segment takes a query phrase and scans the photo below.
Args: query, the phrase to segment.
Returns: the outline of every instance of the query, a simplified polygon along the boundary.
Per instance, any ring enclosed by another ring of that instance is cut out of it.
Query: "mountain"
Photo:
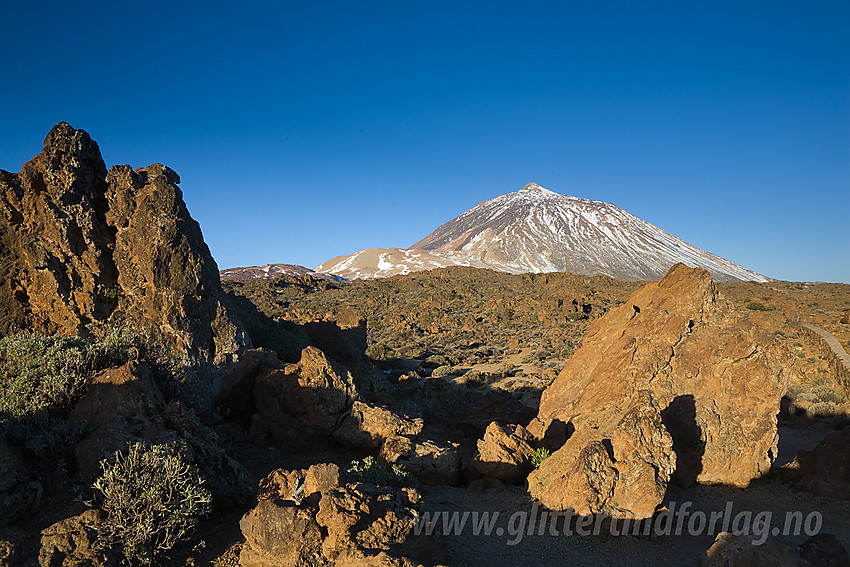
[[[306,275],[319,279],[325,279],[337,282],[346,280],[338,275],[314,271],[303,266],[287,264],[268,264],[264,266],[237,267],[220,270],[219,274],[222,281],[231,281],[242,282],[261,279],[272,279],[281,275],[299,276]]]
[[[770,281],[767,277],[693,246],[612,204],[555,193],[531,182],[520,190],[485,201],[444,224],[408,249],[370,249],[348,256],[338,257],[322,264],[315,270],[337,274],[348,279],[381,277],[453,265],[480,267],[513,273],[567,272],[584,275],[606,275],[619,280],[659,280],[676,262],[705,269],[718,281]]]

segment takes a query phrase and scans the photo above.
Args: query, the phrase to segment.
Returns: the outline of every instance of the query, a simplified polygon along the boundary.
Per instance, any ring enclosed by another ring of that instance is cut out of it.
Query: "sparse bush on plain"
[[[103,474],[93,485],[102,501],[101,506],[108,516],[98,530],[99,540],[103,545],[120,549],[130,563],[149,564],[160,555],[170,549],[180,540],[210,511],[211,495],[195,468],[187,462],[174,445],[146,445],[139,443],[130,446],[125,455],[116,451],[114,460],[101,462]]]
[[[788,387],[786,395],[790,401],[795,402],[805,401],[814,402],[815,398],[808,386],[799,383],[793,380]]]
[[[755,311],[770,311],[774,309],[760,302],[750,301],[746,306],[747,309]]]

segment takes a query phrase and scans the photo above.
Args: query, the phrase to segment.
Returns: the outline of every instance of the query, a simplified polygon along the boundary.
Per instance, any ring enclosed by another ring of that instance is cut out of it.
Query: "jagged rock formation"
[[[262,481],[258,505],[242,518],[240,525],[246,541],[240,555],[240,565],[245,567],[329,565],[410,567],[414,565],[408,558],[388,555],[388,551],[397,549],[412,533],[420,496],[415,489],[382,487],[361,483],[340,483],[338,467],[332,464],[317,464],[305,470],[276,470]]]
[[[98,147],[86,132],[61,121],[47,135],[42,152],[27,163],[17,175],[0,170],[0,335],[28,329],[65,336],[92,332],[91,324],[121,322],[146,329],[186,362],[227,362],[250,342],[227,309],[216,266],[204,241],[198,224],[191,217],[182,198],[177,173],[160,164],[134,170],[126,165],[116,165],[107,172]]]
[[[778,409],[790,378],[787,353],[778,347],[774,335],[747,316],[740,316],[718,294],[708,272],[678,264],[659,282],[650,283],[633,294],[625,304],[610,311],[591,327],[582,346],[568,362],[556,380],[543,393],[538,417],[527,428],[556,451],[529,477],[530,494],[552,509],[574,508],[578,513],[605,512],[615,517],[647,518],[661,501],[672,470],[671,457],[675,451],[675,479],[684,486],[694,482],[746,486],[751,480],[767,473],[776,454]]]
[[[605,275],[621,280],[658,280],[674,264],[679,262],[706,269],[718,281],[749,280],[763,282],[769,278],[695,247],[609,203],[557,194],[531,182],[520,190],[485,201],[444,224],[408,249],[368,249],[349,256],[338,257],[322,264],[315,270],[330,272],[349,279],[382,277],[456,265],[491,269],[513,273],[568,272],[583,275]]]

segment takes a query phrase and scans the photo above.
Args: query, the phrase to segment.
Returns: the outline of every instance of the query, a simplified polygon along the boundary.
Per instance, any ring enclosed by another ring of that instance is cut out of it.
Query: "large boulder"
[[[366,403],[355,401],[350,411],[334,434],[334,438],[343,445],[353,448],[365,450],[371,450],[380,448],[386,439],[393,436],[401,436],[414,437],[421,432],[424,424],[422,418],[411,418],[397,414],[384,407]]]
[[[777,447],[777,413],[790,376],[786,356],[770,331],[746,315],[739,315],[718,293],[707,271],[676,264],[661,281],[649,283],[593,324],[580,348],[568,362],[556,380],[544,391],[537,418],[528,426],[530,432],[557,451],[529,476],[529,493],[551,509],[585,509],[592,513],[604,511],[616,517],[648,517],[663,497],[675,451],[675,479],[681,484],[728,484],[743,487],[769,471]],[[588,470],[607,470],[605,476],[589,484],[608,487],[619,503],[630,502],[625,508],[605,497],[593,504],[571,487],[585,484]]]
[[[492,421],[488,426],[482,439],[477,441],[477,447],[478,451],[470,464],[473,468],[484,476],[513,483],[523,480],[531,470],[530,460],[534,452],[533,444],[534,438],[523,426],[515,425],[504,426]]]
[[[106,369],[95,376],[88,390],[71,411],[70,420],[81,427],[88,427],[94,431],[76,445],[74,452],[79,470],[89,476],[100,471],[100,463],[104,458],[111,457],[115,451],[123,451],[131,442],[164,442],[167,433],[163,425],[150,418],[164,410],[165,403],[147,364],[130,362],[120,367]]]
[[[61,121],[47,134],[43,150],[16,174],[0,171],[0,335],[26,330],[73,335],[89,333],[92,323],[121,323],[148,330],[157,340],[166,345],[174,356],[186,362],[212,363],[229,362],[250,342],[227,308],[216,265],[204,241],[198,224],[190,216],[178,187],[178,175],[160,163],[134,171],[127,165],[114,166],[108,173],[96,143],[85,133]]]

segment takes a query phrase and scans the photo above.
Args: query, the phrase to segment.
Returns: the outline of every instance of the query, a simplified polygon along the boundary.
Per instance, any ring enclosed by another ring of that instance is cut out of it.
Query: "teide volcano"
[[[481,203],[441,226],[408,249],[372,249],[348,256],[335,258],[317,267],[316,271],[330,272],[349,279],[383,277],[445,266],[458,265],[488,268],[513,273],[568,272],[585,275],[605,275],[621,280],[658,280],[677,262],[708,270],[714,279],[720,281],[770,281],[767,277],[693,246],[612,204],[554,193],[532,182],[519,190]]]

